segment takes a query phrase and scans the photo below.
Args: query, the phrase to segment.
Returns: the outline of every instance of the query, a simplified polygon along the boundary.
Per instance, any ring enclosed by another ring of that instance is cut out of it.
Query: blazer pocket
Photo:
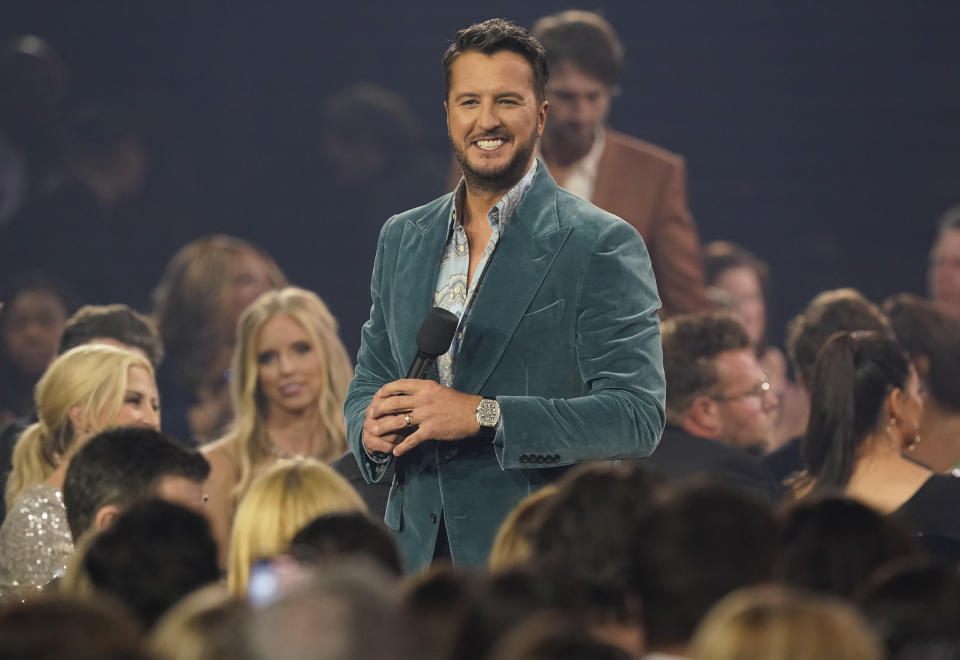
[[[549,325],[559,323],[563,317],[565,306],[565,299],[560,299],[521,316],[521,328],[525,325]]]

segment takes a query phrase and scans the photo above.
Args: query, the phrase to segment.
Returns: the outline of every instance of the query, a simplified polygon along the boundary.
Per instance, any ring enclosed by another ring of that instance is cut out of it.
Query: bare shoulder
[[[236,481],[239,469],[238,443],[235,437],[229,435],[201,448],[201,452],[210,464],[210,477],[219,480],[225,480],[229,479]]]

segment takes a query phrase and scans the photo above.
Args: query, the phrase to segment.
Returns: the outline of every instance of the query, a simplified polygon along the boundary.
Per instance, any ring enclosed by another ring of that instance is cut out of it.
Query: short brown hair
[[[534,23],[531,33],[543,44],[550,67],[556,67],[560,62],[569,61],[589,75],[612,87],[618,86],[624,57],[624,48],[611,24],[597,13],[579,10],[569,10],[541,18]]]
[[[88,305],[81,308],[67,321],[57,353],[62,354],[74,347],[89,343],[96,338],[108,338],[141,350],[145,353],[155,369],[160,365],[164,354],[163,344],[155,323],[149,318],[122,304]]]
[[[718,384],[717,372],[712,360],[721,353],[733,350],[750,349],[750,339],[743,325],[734,317],[721,313],[676,316],[664,322],[661,329],[665,375],[667,387],[666,408],[668,419],[676,420],[685,414],[696,397],[705,395]]]
[[[498,18],[492,18],[458,31],[453,42],[445,52],[442,61],[445,90],[445,98],[449,95],[452,64],[455,59],[464,53],[472,51],[490,55],[503,51],[513,52],[524,57],[531,66],[533,77],[533,87],[538,102],[542,102],[545,96],[549,73],[546,54],[542,45],[523,28],[509,21]]]

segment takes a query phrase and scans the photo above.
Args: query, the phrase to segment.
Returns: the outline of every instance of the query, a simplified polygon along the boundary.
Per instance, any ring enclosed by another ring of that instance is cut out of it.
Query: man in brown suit
[[[612,98],[617,92],[624,49],[611,25],[596,13],[573,10],[538,19],[531,31],[546,49],[551,72],[548,94],[550,113],[540,145],[540,156],[557,182],[564,188],[629,222],[642,235],[649,251],[663,307],[663,316],[708,309],[696,228],[686,203],[684,162],[681,157],[649,143],[615,132],[605,125]]]

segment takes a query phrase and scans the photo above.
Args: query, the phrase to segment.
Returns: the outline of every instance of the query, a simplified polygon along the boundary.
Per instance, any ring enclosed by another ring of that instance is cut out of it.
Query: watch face
[[[489,400],[485,399],[480,402],[477,409],[477,417],[479,425],[486,427],[492,427],[496,425],[499,419],[500,413],[499,406],[496,400]]]

